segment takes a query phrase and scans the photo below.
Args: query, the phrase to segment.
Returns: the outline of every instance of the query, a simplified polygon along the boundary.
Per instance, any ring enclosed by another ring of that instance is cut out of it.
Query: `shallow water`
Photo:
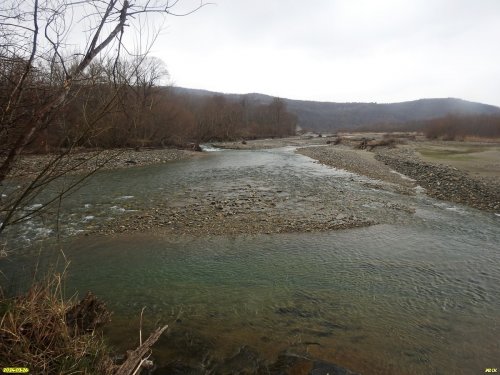
[[[131,211],[152,207],[159,201],[181,206],[201,198],[217,195],[222,199],[232,199],[252,188],[264,199],[274,196],[279,198],[282,203],[279,208],[286,210],[297,216],[329,214],[333,212],[354,214],[361,219],[385,222],[403,221],[408,218],[406,214],[395,209],[381,210],[388,203],[414,204],[407,197],[377,189],[375,181],[315,163],[310,158],[294,153],[293,147],[279,149],[256,151],[224,151],[207,153],[204,157],[145,167],[99,172],[63,201],[61,208],[56,205],[43,216],[35,218],[7,233],[11,246],[31,245],[36,240],[61,234],[66,235],[95,230],[103,223]],[[55,185],[31,203],[31,207],[37,207],[53,192],[58,192],[61,186]],[[57,229],[54,218],[57,213],[60,218]]]
[[[67,202],[65,215],[71,215],[90,204],[89,210],[80,214],[95,216],[88,221],[105,220],[116,215],[110,207],[153,203],[159,196],[177,202],[192,198],[190,191],[205,189],[211,193],[219,189],[229,194],[242,183],[279,190],[289,195],[292,202],[299,202],[307,192],[313,196],[330,190],[340,192],[338,197],[331,197],[334,203],[350,198],[358,216],[387,220],[383,225],[334,232],[227,237],[169,238],[151,234],[118,235],[111,237],[83,237],[62,241],[66,256],[71,260],[67,288],[68,292],[91,290],[106,300],[114,315],[108,331],[115,346],[124,348],[136,345],[139,313],[145,305],[146,329],[159,322],[170,324],[170,333],[160,340],[154,354],[163,365],[174,358],[195,364],[201,362],[206,352],[215,358],[229,357],[245,344],[271,361],[283,350],[304,352],[365,374],[464,374],[483,373],[486,367],[499,367],[500,349],[500,218],[487,213],[419,196],[409,197],[365,186],[366,180],[313,163],[309,159],[283,150],[212,153],[206,158],[132,170],[104,172]],[[31,273],[40,244],[0,262],[0,269],[12,280]],[[383,208],[387,200],[416,207],[415,215],[399,211],[389,214]],[[52,256],[42,258],[42,267]],[[307,211],[307,202],[300,207]]]

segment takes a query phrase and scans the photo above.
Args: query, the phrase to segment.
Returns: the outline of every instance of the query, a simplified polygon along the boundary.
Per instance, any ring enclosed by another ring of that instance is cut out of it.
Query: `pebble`
[[[392,150],[377,150],[375,158],[399,172],[416,180],[417,184],[425,188],[428,195],[439,199],[467,205],[479,209],[489,211],[495,211],[500,205],[500,186],[492,181],[479,179],[457,169],[440,164],[432,164],[424,162],[418,158],[412,150],[404,149],[398,149]]]
[[[396,184],[398,186],[382,185],[374,188],[393,189],[398,192],[411,195],[415,194],[415,187],[425,188],[427,195],[439,199],[467,205],[479,209],[489,211],[497,211],[500,206],[500,186],[492,180],[483,180],[478,177],[474,177],[456,168],[441,164],[432,164],[422,161],[411,148],[378,148],[374,150],[374,160],[364,157],[347,146],[341,146],[335,147],[330,146],[326,147],[311,147],[299,149],[298,152],[315,159],[322,163],[383,181]],[[391,172],[391,169],[415,181],[411,181]]]
[[[166,148],[167,149],[145,149],[141,150],[129,149],[117,149],[94,151],[83,150],[67,155],[63,160],[63,164],[70,174],[89,172],[94,171],[97,165],[105,163],[101,169],[105,170],[123,168],[130,168],[183,159],[190,157],[194,153],[190,151]],[[47,165],[56,156],[53,154],[37,154],[35,155],[24,155],[17,160],[9,176],[10,178],[17,177],[30,177],[35,176],[39,173],[41,165]],[[89,161],[82,164],[83,160]]]

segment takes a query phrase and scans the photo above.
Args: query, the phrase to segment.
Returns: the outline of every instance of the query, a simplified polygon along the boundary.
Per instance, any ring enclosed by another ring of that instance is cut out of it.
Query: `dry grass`
[[[61,285],[61,275],[55,275],[40,283],[34,284],[25,295],[10,299],[1,298],[0,303],[0,362],[3,366],[22,367],[28,367],[32,374],[112,374],[114,369],[108,350],[101,335],[96,332],[97,323],[92,326],[84,326],[80,323],[85,320],[85,316],[77,314],[81,311],[82,302],[78,303],[73,299],[67,301],[63,296]],[[96,322],[102,322],[106,317],[102,309],[103,305],[93,297],[94,305],[99,304],[98,315]]]

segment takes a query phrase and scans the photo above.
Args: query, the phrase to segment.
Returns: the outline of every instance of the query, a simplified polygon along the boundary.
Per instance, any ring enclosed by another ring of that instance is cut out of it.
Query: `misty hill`
[[[500,114],[500,108],[493,106],[451,98],[444,99],[422,99],[413,101],[387,104],[367,103],[326,103],[306,101],[287,100],[288,110],[292,113],[296,114],[302,127],[323,131],[327,130],[354,129],[369,125],[383,123],[403,123],[426,120],[443,117],[449,114],[462,115]]]
[[[375,124],[400,124],[415,121],[420,121],[443,117],[449,114],[458,115],[500,115],[500,108],[495,106],[452,98],[440,98],[436,99],[423,99],[398,103],[379,104],[375,103],[339,103],[283,99],[287,105],[288,111],[296,115],[298,119],[298,124],[303,128],[319,131],[334,131],[342,129],[353,130]],[[205,96],[222,95],[231,100],[245,100],[253,104],[267,104],[274,100],[271,96],[253,93],[249,94],[224,94],[203,90],[174,87],[174,92],[184,95],[200,97]]]

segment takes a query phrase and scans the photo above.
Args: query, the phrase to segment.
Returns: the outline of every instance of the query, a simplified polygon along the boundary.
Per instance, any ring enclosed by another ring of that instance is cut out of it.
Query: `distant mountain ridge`
[[[422,99],[397,103],[344,103],[298,100],[281,98],[287,105],[287,110],[297,116],[299,126],[316,131],[335,131],[343,129],[354,130],[374,124],[389,123],[403,123],[427,120],[446,116],[450,114],[457,115],[500,115],[500,108],[495,106],[453,98],[444,98]],[[240,100],[244,99],[253,104],[269,104],[274,97],[258,93],[240,94],[225,94],[204,90],[175,87],[171,89],[176,93],[191,96],[202,96],[223,95],[229,100]]]

